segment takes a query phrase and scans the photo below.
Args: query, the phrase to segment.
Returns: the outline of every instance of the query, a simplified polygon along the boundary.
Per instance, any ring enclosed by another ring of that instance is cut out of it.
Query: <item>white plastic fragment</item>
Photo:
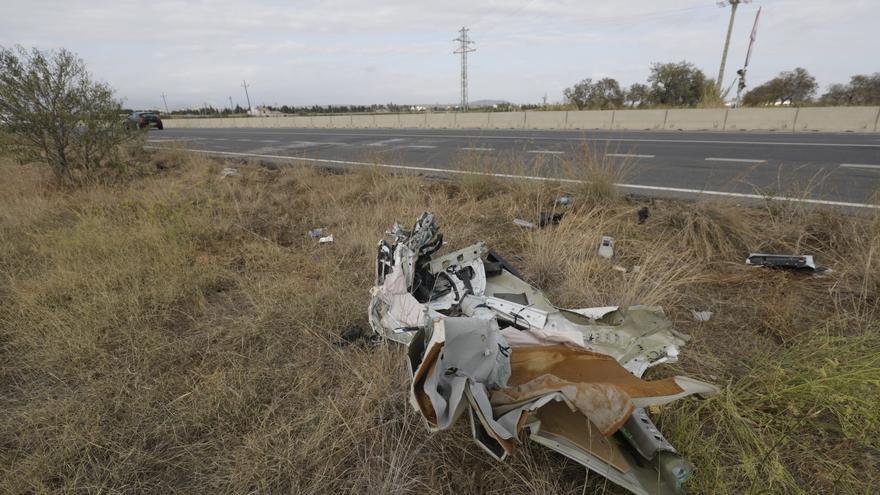
[[[696,321],[705,322],[710,320],[714,313],[708,310],[700,311],[692,310],[692,315]]]
[[[513,220],[514,224],[519,226],[522,227],[531,229],[535,228],[535,227],[534,223],[521,219],[517,218]]]
[[[242,175],[241,174],[238,169],[231,167],[225,167],[221,172],[220,176],[221,178],[232,177],[239,177]]]
[[[319,244],[332,243],[334,242],[334,238],[332,234],[327,236],[319,238]]]
[[[614,244],[614,238],[607,236],[603,236],[601,239],[600,245],[598,250],[598,254],[603,257],[609,259],[614,256],[614,252],[613,248]]]

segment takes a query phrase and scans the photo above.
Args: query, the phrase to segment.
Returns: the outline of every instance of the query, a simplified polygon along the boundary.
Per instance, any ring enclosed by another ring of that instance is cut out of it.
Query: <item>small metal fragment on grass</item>
[[[334,238],[332,234],[327,236],[319,238],[319,244],[333,243],[334,242]]]
[[[535,227],[534,223],[528,221],[523,219],[515,218],[513,221],[514,224],[524,228],[528,228],[531,229],[535,228]]]
[[[569,205],[571,202],[571,198],[568,196],[561,196],[556,199],[556,204],[559,205],[564,205],[562,206]]]

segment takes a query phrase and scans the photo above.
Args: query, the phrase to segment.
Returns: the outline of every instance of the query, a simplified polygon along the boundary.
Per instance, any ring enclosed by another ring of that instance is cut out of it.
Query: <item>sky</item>
[[[460,57],[453,54],[458,29],[468,25],[477,52],[469,54],[469,100],[496,99],[520,103],[538,103],[546,93],[548,102],[561,102],[563,89],[585,78],[614,77],[625,86],[646,80],[651,63],[689,60],[713,79],[717,74],[731,7],[719,7],[714,0],[463,0],[424,1],[414,0],[214,0],[62,0],[0,0],[0,47],[18,45],[48,49],[66,48],[80,55],[96,79],[110,83],[128,108],[162,108],[163,92],[171,109],[208,105],[246,104],[242,81],[247,79],[252,105],[325,105],[389,103],[410,104],[456,103],[459,99]],[[831,83],[848,81],[851,75],[880,71],[878,24],[880,20],[880,0],[755,0],[738,8],[724,84],[730,85],[744,60],[756,11],[764,7],[749,73],[749,85],[757,85],[782,71],[805,66],[817,79],[823,91]]]

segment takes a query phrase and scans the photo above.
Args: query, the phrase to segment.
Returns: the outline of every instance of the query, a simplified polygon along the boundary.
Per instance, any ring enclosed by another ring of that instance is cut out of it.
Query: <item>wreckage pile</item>
[[[406,345],[411,376],[410,401],[434,432],[448,428],[464,413],[469,419],[474,440],[491,456],[503,461],[525,438],[557,451],[636,494],[681,494],[693,468],[658,431],[645,409],[691,395],[707,396],[719,390],[710,384],[682,376],[652,381],[640,378],[649,367],[674,362],[689,337],[674,330],[660,308],[639,306],[563,309],[553,306],[541,291],[526,283],[516,269],[481,242],[442,256],[433,256],[444,244],[432,213],[423,213],[410,231],[397,224],[388,232],[393,242],[379,241],[375,284],[368,312],[372,330],[389,340]]]

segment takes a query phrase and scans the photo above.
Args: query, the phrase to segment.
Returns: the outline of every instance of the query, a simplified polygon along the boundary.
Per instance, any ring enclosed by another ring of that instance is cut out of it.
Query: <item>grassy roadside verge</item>
[[[241,177],[219,178],[224,162],[166,152],[151,158],[162,170],[116,186],[96,185],[70,192],[52,191],[41,168],[0,163],[0,301],[0,485],[14,493],[65,491],[155,492],[434,493],[580,493],[585,489],[617,490],[563,458],[532,446],[504,464],[493,463],[471,444],[465,428],[430,436],[405,403],[405,380],[399,348],[338,345],[339,334],[350,325],[368,329],[365,316],[377,239],[396,220],[408,225],[423,210],[435,211],[451,250],[481,239],[509,258],[563,307],[638,303],[663,305],[681,330],[694,336],[678,366],[656,370],[655,377],[682,372],[724,385],[724,393],[705,402],[685,401],[661,410],[655,420],[673,443],[699,467],[690,489],[696,493],[867,493],[880,482],[880,416],[875,405],[880,394],[880,217],[851,217],[784,204],[754,210],[721,203],[653,202],[646,223],[637,223],[639,204],[617,196],[597,179],[592,186],[567,191],[552,184],[519,184],[472,176],[448,183],[363,169],[342,176],[306,167],[270,168],[243,163]],[[808,252],[835,271],[822,279],[745,267],[742,260],[749,251]],[[558,227],[524,231],[510,223],[514,217],[534,218],[561,193],[573,194],[574,204]],[[594,255],[601,235],[615,236],[617,256],[611,263]],[[318,245],[305,232],[323,226],[337,238],[333,245]],[[714,310],[710,322],[694,322],[690,310]],[[642,267],[638,273],[620,273],[613,265]],[[599,180],[602,170],[585,170]]]

